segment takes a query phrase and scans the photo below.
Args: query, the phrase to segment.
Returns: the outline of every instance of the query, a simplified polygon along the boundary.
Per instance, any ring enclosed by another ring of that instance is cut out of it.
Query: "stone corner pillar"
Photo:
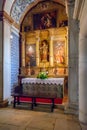
[[[85,130],[87,129],[87,36],[82,36],[84,35],[80,34],[79,41],[79,120],[82,126],[86,127],[86,129]]]
[[[4,90],[3,85],[4,87],[4,83],[3,76],[4,78],[3,73],[3,65],[4,67],[3,62],[3,46],[4,48],[3,43],[3,38],[4,30],[3,32],[4,27],[3,24],[4,26],[3,22],[4,24],[3,19],[3,11],[0,11],[0,107],[4,107],[8,105],[8,101],[6,100],[4,100],[3,96],[4,98],[4,93],[3,92]]]
[[[69,101],[67,106],[65,110],[65,113],[78,114],[78,47],[79,31],[79,26],[78,21],[73,19],[74,6],[74,2],[73,0],[69,0],[68,5],[68,29],[69,27],[68,32],[68,48],[69,52],[68,53],[69,57],[68,55],[69,59],[68,62],[69,66],[68,83],[68,97]]]

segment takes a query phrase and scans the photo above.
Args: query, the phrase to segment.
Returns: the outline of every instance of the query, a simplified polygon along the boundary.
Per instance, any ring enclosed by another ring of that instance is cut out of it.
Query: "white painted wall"
[[[10,87],[11,83],[11,54],[10,56],[11,52],[11,48],[9,47],[11,47],[10,43],[11,45],[10,40],[10,28],[11,28],[9,23],[5,20],[4,21],[4,33],[3,40],[4,38],[3,45],[3,50],[4,48],[3,53],[3,100],[10,98],[11,90],[11,85]]]

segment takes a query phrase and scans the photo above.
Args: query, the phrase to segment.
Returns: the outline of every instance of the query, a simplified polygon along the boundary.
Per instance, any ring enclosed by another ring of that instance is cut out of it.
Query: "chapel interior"
[[[78,115],[78,119],[81,124],[87,126],[87,100],[86,101],[87,95],[87,49],[87,30],[86,26],[87,20],[87,0],[4,0],[0,0],[0,107],[5,106],[12,103],[13,99],[11,94],[15,86],[19,86],[23,83],[23,79],[38,79],[42,73],[46,74],[46,79],[63,79],[63,88],[62,92],[63,94],[61,106],[63,106],[65,113],[71,114]],[[86,130],[87,128],[85,129],[82,126],[82,130]],[[56,105],[60,106],[59,104]]]

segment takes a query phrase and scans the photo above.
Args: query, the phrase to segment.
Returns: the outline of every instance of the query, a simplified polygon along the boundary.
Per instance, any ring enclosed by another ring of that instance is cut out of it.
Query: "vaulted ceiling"
[[[19,22],[20,24],[22,20],[28,11],[40,2],[44,1],[48,2],[47,1],[47,0],[6,0],[4,6],[4,11],[6,11],[12,18],[15,22],[19,24]],[[65,5],[65,0],[48,0],[49,1],[51,1],[59,3],[63,5],[64,7]]]

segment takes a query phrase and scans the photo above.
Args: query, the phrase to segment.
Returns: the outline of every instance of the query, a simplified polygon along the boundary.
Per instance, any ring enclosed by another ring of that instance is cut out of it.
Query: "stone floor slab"
[[[31,122],[28,127],[32,127],[44,130],[48,130],[46,129],[50,130],[53,130],[55,122],[55,119],[53,118],[47,118],[39,117],[35,117]]]
[[[26,128],[26,130],[44,130],[42,129],[30,127],[27,127],[29,128]]]
[[[81,130],[81,128],[79,124],[79,123],[76,122],[72,120],[58,119],[56,121],[54,130],[59,130],[57,129],[62,130]]]
[[[64,114],[63,109],[62,111],[58,109],[55,109],[54,112],[47,112],[43,110],[44,111],[39,111],[39,108],[37,112],[35,109],[35,111],[23,109],[13,109],[12,105],[11,107],[3,108],[0,109],[0,130],[81,130],[77,116]]]
[[[1,124],[0,125],[0,130],[19,130],[19,127],[11,125]]]

